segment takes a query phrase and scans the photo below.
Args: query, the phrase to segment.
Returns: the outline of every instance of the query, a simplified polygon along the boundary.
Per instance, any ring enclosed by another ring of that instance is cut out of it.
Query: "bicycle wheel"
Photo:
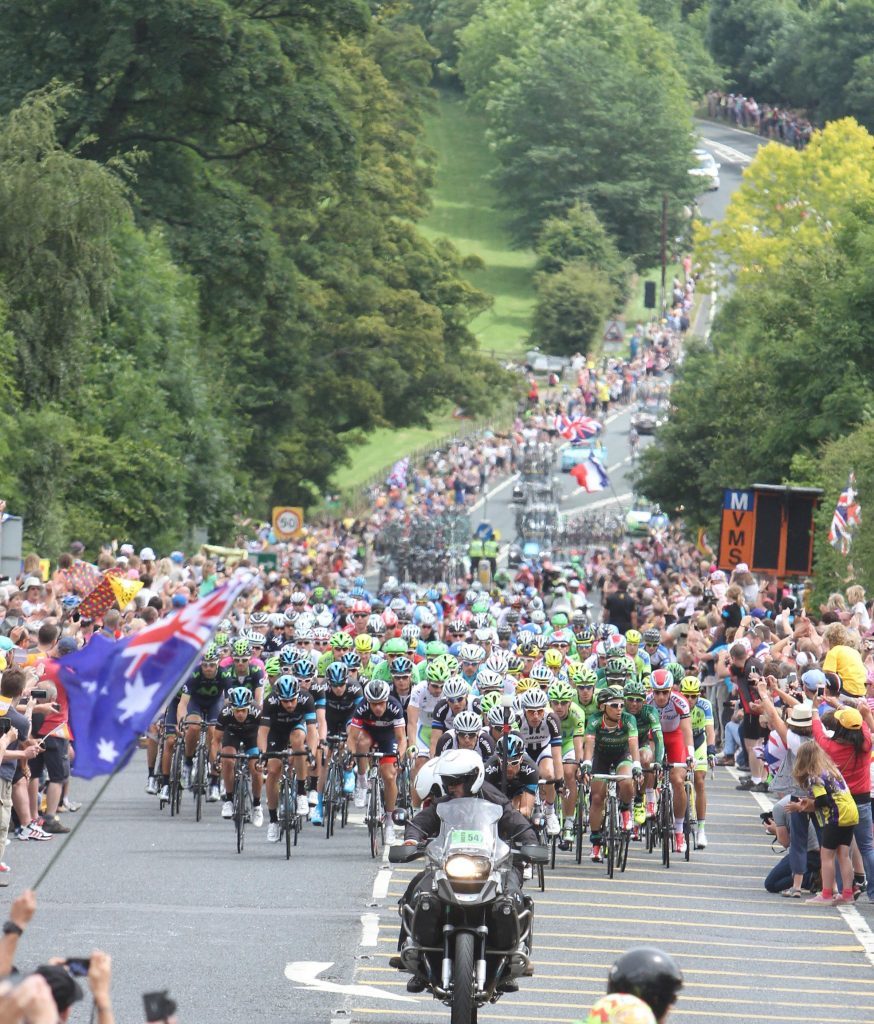
[[[206,778],[206,763],[205,750],[203,744],[199,743],[196,750],[193,773],[196,822],[200,822],[202,817],[202,805],[205,792]]]
[[[337,775],[339,770],[336,762],[332,761],[329,766],[323,792],[323,819],[325,827],[326,838],[330,839],[334,832],[334,824],[337,811],[337,798],[339,794]]]
[[[292,814],[291,795],[289,781],[284,775],[280,783],[279,804],[279,818],[281,835],[284,835],[286,859],[289,860],[291,856],[291,836],[293,827],[291,818]]]
[[[179,814],[181,802],[181,774],[184,752],[184,743],[182,737],[178,735],[174,748],[171,760],[169,785],[170,793],[169,801],[171,817]]]
[[[380,783],[378,779],[372,779],[369,797],[368,812],[368,827],[370,842],[371,857],[375,859],[380,855],[382,847],[383,829]]]
[[[616,849],[618,838],[618,831],[616,818],[617,812],[616,802],[615,798],[611,796],[607,800],[606,819],[607,825],[606,836],[607,856],[606,860],[608,878],[613,878],[614,874],[616,858]]]
[[[622,830],[619,836],[619,844],[617,860],[620,872],[624,872],[627,865],[628,856],[630,845],[630,832]]]
[[[236,846],[238,854],[242,853],[244,847],[245,837],[246,815],[247,810],[246,803],[247,782],[242,772],[236,776],[233,803],[233,816],[236,833]]]
[[[661,836],[662,862],[666,868],[670,868],[670,857],[672,850],[673,808],[673,795],[670,780],[667,780],[663,787],[660,801],[659,828]]]
[[[695,840],[697,821],[697,817],[695,808],[694,789],[690,788],[687,791],[686,808],[683,829],[686,849],[685,850],[685,860],[690,862],[692,849]]]

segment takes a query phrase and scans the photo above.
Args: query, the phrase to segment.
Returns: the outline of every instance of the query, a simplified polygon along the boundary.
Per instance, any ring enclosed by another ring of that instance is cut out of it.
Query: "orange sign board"
[[[273,514],[272,518],[274,534],[279,541],[291,540],[301,535],[303,527],[303,509],[299,507],[280,507],[273,507]]]
[[[755,492],[751,490],[725,490],[724,495],[720,536],[718,566],[724,570],[731,571],[740,563],[752,565],[755,530]]]

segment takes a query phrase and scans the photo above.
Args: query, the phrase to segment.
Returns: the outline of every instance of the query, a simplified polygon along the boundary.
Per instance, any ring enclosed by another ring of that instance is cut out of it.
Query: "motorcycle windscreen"
[[[493,857],[498,839],[497,824],[503,813],[501,807],[486,800],[474,798],[459,798],[437,804],[437,813],[441,821],[440,832],[435,842],[445,854],[452,850],[476,853],[489,858]]]

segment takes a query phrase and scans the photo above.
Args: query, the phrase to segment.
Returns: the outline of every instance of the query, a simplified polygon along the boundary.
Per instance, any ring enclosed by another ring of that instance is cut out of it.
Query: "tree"
[[[708,37],[710,50],[717,63],[726,69],[740,92],[774,100],[790,98],[776,93],[761,96],[761,86],[774,85],[769,74],[769,66],[775,55],[774,41],[786,37],[787,29],[803,17],[797,0],[711,0],[709,10]]]
[[[589,352],[613,306],[616,291],[607,276],[583,260],[572,260],[556,273],[536,275],[537,299],[533,320],[531,340],[548,352],[564,355]]]
[[[687,96],[671,40],[640,15],[630,0],[606,6],[593,2],[582,5],[564,0],[552,0],[524,33],[513,55],[500,59],[483,91],[491,138],[499,164],[495,179],[508,207],[514,211],[513,227],[520,242],[532,243],[546,217],[562,213],[580,199],[589,203],[621,249],[638,267],[652,264],[657,259],[663,194],[671,196],[671,224],[677,224],[683,202],[691,198],[691,123]],[[474,23],[462,36],[463,56],[473,37]]]

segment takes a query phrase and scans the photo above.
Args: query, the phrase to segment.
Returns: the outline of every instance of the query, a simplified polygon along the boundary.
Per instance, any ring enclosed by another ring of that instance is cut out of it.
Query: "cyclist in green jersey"
[[[631,808],[634,792],[634,780],[642,776],[635,718],[626,711],[622,689],[610,686],[599,691],[597,698],[599,713],[591,717],[587,723],[582,770],[583,775],[614,774],[626,777],[618,786],[620,806],[621,828],[631,831]],[[606,790],[606,781],[593,779],[591,785],[590,819],[592,851],[591,858],[594,863],[603,861],[601,828]]]
[[[696,838],[697,849],[706,848],[707,842],[705,827],[707,804],[705,783],[707,770],[714,763],[716,753],[714,719],[712,705],[707,699],[700,696],[700,683],[697,677],[687,676],[681,682],[681,694],[689,702],[695,760],[694,767],[695,802],[697,819]]]
[[[557,681],[550,688],[548,693],[552,709],[559,721],[561,727],[562,747],[561,754],[565,784],[564,792],[562,796],[563,810],[563,830],[559,841],[560,849],[570,849],[573,836],[573,820],[577,797],[577,785],[578,767],[583,758],[583,747],[586,725],[586,715],[575,702],[575,690],[569,683]]]
[[[385,656],[385,660],[376,667],[371,676],[374,679],[379,679],[390,683],[392,679],[391,664],[397,658],[402,657],[407,658],[409,646],[407,641],[401,637],[394,637],[387,640],[381,649]]]
[[[339,661],[345,651],[354,649],[355,641],[351,635],[342,631],[338,631],[331,635],[329,642],[330,649],[320,656],[317,663],[316,675],[320,678],[324,678],[328,666],[335,661]]]
[[[657,709],[653,706],[645,703],[646,693],[645,685],[637,680],[629,680],[625,685],[623,692],[628,713],[634,716],[637,726],[641,765],[645,782],[645,806],[643,793],[637,793],[634,808],[634,818],[636,827],[643,824],[647,816],[655,816],[655,797],[653,764],[660,764],[664,754],[664,745],[660,717]]]
[[[569,681],[576,689],[576,703],[584,713],[587,721],[590,716],[597,713],[597,706],[595,700],[595,690],[597,678],[595,671],[584,666],[572,667],[569,671]]]

